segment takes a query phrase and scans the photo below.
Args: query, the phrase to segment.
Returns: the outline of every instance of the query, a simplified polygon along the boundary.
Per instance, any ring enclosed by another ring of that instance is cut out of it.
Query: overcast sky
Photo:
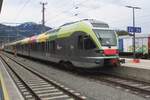
[[[41,23],[41,9],[40,1],[49,3],[45,6],[46,8],[46,25],[50,27],[56,27],[67,22],[78,20],[85,18],[89,18],[96,19],[106,22],[110,25],[111,28],[120,29],[124,29],[125,31],[127,26],[132,26],[132,9],[125,7],[126,5],[137,6],[142,8],[141,10],[137,10],[135,11],[136,19],[136,26],[141,27],[142,27],[142,32],[145,33],[149,33],[150,35],[150,0],[40,0],[4,0],[3,5],[2,11],[0,17],[0,23],[6,22],[11,23],[15,23],[32,22]],[[80,7],[76,10],[75,7]],[[78,14],[78,17],[73,15]]]

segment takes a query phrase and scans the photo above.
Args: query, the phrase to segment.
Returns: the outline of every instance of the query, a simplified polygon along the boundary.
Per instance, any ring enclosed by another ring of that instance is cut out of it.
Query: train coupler
[[[119,59],[120,63],[125,63],[125,59]]]

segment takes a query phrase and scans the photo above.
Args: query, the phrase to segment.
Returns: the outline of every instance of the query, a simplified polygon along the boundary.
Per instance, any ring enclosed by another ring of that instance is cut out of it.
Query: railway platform
[[[0,58],[0,84],[2,89],[2,93],[0,99],[5,100],[24,100],[18,89],[13,81],[11,77],[5,68]]]
[[[142,59],[137,59],[136,63],[135,61],[134,63],[133,59],[129,58],[123,58],[121,59],[125,59],[125,63],[121,65],[123,65],[124,66],[136,68],[146,69],[150,70],[150,60]]]
[[[150,82],[150,76],[149,78],[150,74],[150,60],[143,59],[139,59],[139,61],[137,62],[133,62],[133,59],[129,58],[122,58],[120,59],[125,59],[125,63],[121,64],[121,65],[120,67],[116,67],[109,69],[104,69],[105,72],[107,70],[108,73],[113,73],[111,74],[119,75],[124,77],[128,77],[134,79],[136,79],[142,81]]]

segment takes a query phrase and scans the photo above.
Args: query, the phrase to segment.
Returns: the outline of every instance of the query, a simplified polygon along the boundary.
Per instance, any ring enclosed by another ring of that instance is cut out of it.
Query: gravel
[[[101,82],[91,80],[83,77],[81,77],[77,75],[72,74],[68,72],[51,67],[51,65],[45,65],[38,62],[29,60],[24,58],[18,57],[17,56],[17,60],[23,61],[26,65],[32,66],[32,68],[33,68],[46,76],[50,78],[48,79],[53,79],[72,89],[77,91],[84,95],[89,97],[90,99],[90,100],[94,99],[92,100],[150,100],[150,98],[147,98],[147,99],[134,94],[129,93],[131,92],[121,90],[117,86],[116,88],[103,84],[99,83]]]

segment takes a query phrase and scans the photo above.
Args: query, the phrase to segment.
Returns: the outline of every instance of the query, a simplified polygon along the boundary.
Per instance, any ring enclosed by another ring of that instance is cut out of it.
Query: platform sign
[[[141,27],[136,27],[128,26],[127,29],[128,32],[137,33],[141,33]]]

